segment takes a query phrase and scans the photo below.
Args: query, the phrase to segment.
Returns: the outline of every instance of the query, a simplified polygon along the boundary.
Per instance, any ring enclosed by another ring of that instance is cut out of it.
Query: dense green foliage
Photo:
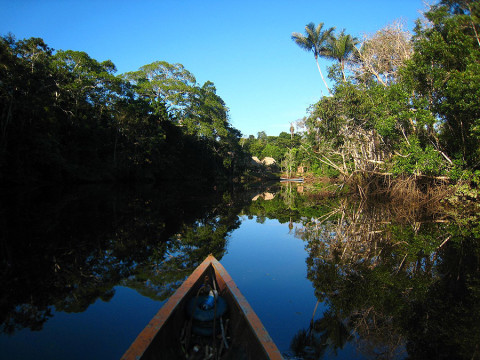
[[[276,168],[281,170],[285,174],[289,176],[295,173],[298,166],[302,164],[303,154],[299,151],[302,140],[301,136],[293,132],[294,129],[292,124],[291,130],[291,134],[282,131],[278,136],[268,136],[263,132],[259,132],[256,139],[252,134],[247,138],[241,138],[241,146],[253,156],[262,159],[269,157],[274,159],[276,163]]]
[[[329,38],[321,40],[325,45],[317,52],[312,44],[314,55],[336,60],[329,70],[329,76],[334,82],[332,95],[322,99],[311,107],[309,115],[305,120],[305,131],[302,140],[303,162],[311,168],[327,174],[326,168],[330,168],[347,177],[362,173],[363,178],[381,174],[387,175],[446,176],[457,179],[462,171],[478,170],[480,165],[480,40],[480,6],[478,1],[441,1],[424,14],[426,21],[418,21],[413,36],[403,29],[400,24],[394,24],[379,31],[359,44],[357,39],[349,36],[343,31],[337,35],[329,31]],[[306,36],[296,33],[292,36],[296,43],[304,48],[313,41],[314,30],[323,26],[322,22],[316,29],[313,24],[306,25]]]
[[[243,155],[238,142],[240,133],[229,124],[227,107],[210,81],[201,86],[197,84],[194,76],[180,65],[157,62],[141,67],[138,71],[117,76],[114,64],[110,61],[99,62],[84,52],[67,50],[56,52],[38,38],[17,41],[12,35],[0,38],[0,182],[5,183],[110,181],[115,180],[157,180],[198,177],[209,180],[236,176],[240,171],[238,167]]]
[[[247,138],[242,139],[242,146],[250,153],[260,159],[267,157],[273,157],[275,160],[280,161],[284,159],[287,150],[291,148],[298,147],[300,144],[300,135],[296,134],[292,135],[282,131],[278,136],[268,136],[263,132],[259,132],[256,139],[252,134]]]

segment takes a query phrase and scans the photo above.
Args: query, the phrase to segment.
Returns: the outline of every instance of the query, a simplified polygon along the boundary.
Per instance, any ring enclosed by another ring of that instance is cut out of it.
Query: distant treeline
[[[201,86],[196,83],[195,77],[180,64],[171,64],[159,61],[145,66],[134,72],[116,76],[116,67],[110,60],[99,62],[83,51],[55,51],[38,38],[16,40],[12,34],[0,38],[0,184],[15,184],[48,182],[150,181],[197,178],[207,181],[233,178],[242,172],[242,163],[245,155],[239,144],[240,132],[229,125],[227,106],[217,94],[214,84],[208,81]]]

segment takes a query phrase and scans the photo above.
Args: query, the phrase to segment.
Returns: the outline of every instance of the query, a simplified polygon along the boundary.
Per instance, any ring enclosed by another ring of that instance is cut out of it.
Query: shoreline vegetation
[[[290,131],[272,137],[263,132],[245,137],[229,123],[228,106],[217,93],[213,82],[197,83],[195,76],[181,65],[158,61],[142,66],[138,70],[117,75],[115,66],[110,60],[99,62],[84,52],[52,49],[39,38],[18,40],[10,33],[0,39],[0,181],[3,186],[42,183],[150,182],[172,181],[193,182],[202,187],[224,182],[245,183],[270,179],[301,177],[316,187],[326,179],[337,182],[334,193],[349,191],[363,198],[373,195],[385,194],[395,200],[429,202],[433,199],[452,198],[452,203],[477,199],[480,180],[480,52],[479,26],[480,6],[477,1],[440,1],[426,11],[411,34],[399,21],[361,39],[323,24],[307,23],[304,33],[292,33],[292,40],[302,49],[313,53],[318,66],[318,57],[332,60],[325,74],[332,81],[330,87],[324,82],[328,94],[310,107],[305,118],[291,123]],[[256,160],[269,158],[273,161],[265,165]],[[323,80],[324,74],[319,64],[318,69]]]
[[[320,23],[307,23],[304,33],[293,32],[292,39],[300,48],[314,54],[322,80],[325,76],[318,62],[318,57],[332,60],[326,72],[333,85],[324,84],[328,94],[310,107],[306,117],[291,124],[290,133],[283,132],[276,136],[268,136],[263,132],[242,139],[241,145],[257,158],[274,157],[284,174],[305,177],[305,181],[323,189],[316,179],[329,179],[338,183],[332,191],[337,194],[340,190],[363,198],[384,195],[396,202],[422,203],[427,204],[442,202],[457,206],[478,201],[480,179],[480,56],[480,4],[475,1],[452,1],[442,0],[431,6],[416,23],[413,33],[409,32],[401,22],[391,24],[371,35],[358,38]]]
[[[10,34],[0,38],[0,184],[10,185],[49,183],[151,182],[188,180],[205,184],[232,179],[242,174],[247,155],[239,145],[240,132],[230,125],[227,107],[211,81],[198,85],[194,76],[181,65],[159,61],[143,66],[139,70],[117,75],[115,66],[110,60],[99,62],[82,51],[62,50],[54,51],[40,38],[17,40]]]

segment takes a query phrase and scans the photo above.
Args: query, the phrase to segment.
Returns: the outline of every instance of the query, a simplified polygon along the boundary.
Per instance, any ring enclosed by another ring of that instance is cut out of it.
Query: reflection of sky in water
[[[313,285],[307,278],[306,253],[303,241],[294,237],[294,230],[290,231],[287,223],[281,224],[276,220],[266,219],[263,224],[257,223],[255,219],[249,219],[243,216],[241,227],[233,232],[229,240],[226,254],[221,261],[236,283],[238,287],[259,317],[281,352],[285,352],[289,350],[291,340],[300,329],[308,327],[316,302]],[[357,355],[350,345],[346,345],[344,351],[338,354],[338,358],[353,358]],[[320,303],[316,313],[316,319],[321,316],[325,309]]]
[[[307,270],[305,260],[307,256],[302,240],[295,238],[287,223],[281,224],[276,220],[266,219],[262,224],[243,216],[241,226],[230,235],[227,244],[227,252],[221,261],[253,308],[282,352],[288,351],[292,338],[300,329],[308,327],[316,301],[312,284],[306,277]],[[10,359],[78,359],[93,358],[118,359],[162,305],[128,288],[116,286],[114,297],[108,302],[98,300],[83,313],[55,313],[45,324],[41,331],[20,330],[12,336],[0,336],[1,358]],[[348,344],[337,358],[354,358],[357,354]],[[320,317],[325,309],[320,305],[317,310],[316,318]]]
[[[306,255],[303,241],[295,238],[289,232],[288,224],[281,224],[276,220],[266,220],[263,224],[244,218],[241,227],[233,233],[228,245],[228,252],[221,261],[264,324],[281,351],[287,350],[291,339],[297,329],[308,326],[316,301],[313,288],[311,282],[306,279]]]
[[[33,332],[27,329],[20,330],[10,337],[5,335],[0,337],[0,359],[47,359],[51,360],[70,359],[119,359],[131,342],[154,315],[159,310],[159,303],[148,298],[140,295],[134,290],[123,287],[116,287],[114,297],[108,302],[98,300],[83,313],[73,313],[55,312],[53,317],[45,323],[42,330]]]

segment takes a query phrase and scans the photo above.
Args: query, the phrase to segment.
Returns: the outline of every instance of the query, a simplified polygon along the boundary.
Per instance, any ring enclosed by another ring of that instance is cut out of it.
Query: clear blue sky
[[[422,0],[267,0],[185,0],[117,1],[23,0],[0,0],[0,36],[12,32],[18,38],[41,37],[53,49],[84,51],[97,60],[112,60],[120,73],[137,70],[140,66],[159,60],[182,64],[195,75],[199,84],[209,80],[215,83],[218,93],[229,107],[231,123],[245,135],[255,135],[261,130],[270,135],[277,135],[282,131],[289,131],[290,123],[305,116],[307,108],[322,96],[322,83],[312,54],[301,50],[291,39],[292,32],[304,32],[305,24],[324,22],[326,28],[334,26],[360,38],[365,34],[371,34],[398,19],[403,19],[411,29],[425,7]],[[322,69],[326,69],[328,62],[321,62]]]

